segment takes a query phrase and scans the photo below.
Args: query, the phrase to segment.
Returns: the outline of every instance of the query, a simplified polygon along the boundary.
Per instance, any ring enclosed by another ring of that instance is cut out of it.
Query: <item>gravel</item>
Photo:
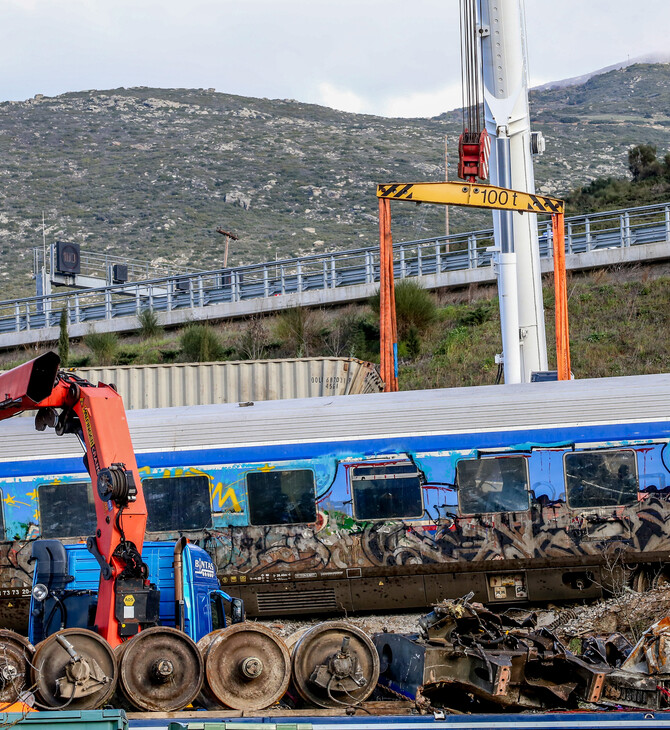
[[[555,632],[561,640],[596,635],[605,637],[615,632],[620,632],[632,642],[636,641],[645,629],[660,618],[670,614],[670,585],[639,593],[627,589],[619,595],[593,603],[556,606],[551,605],[535,609],[538,627],[545,627]],[[334,620],[345,620],[360,628],[369,635],[385,631],[400,633],[418,633],[417,620],[429,611],[418,612],[330,617]],[[324,617],[302,620],[290,619],[260,620],[258,622],[272,629],[286,640],[295,632],[309,628],[322,622]]]

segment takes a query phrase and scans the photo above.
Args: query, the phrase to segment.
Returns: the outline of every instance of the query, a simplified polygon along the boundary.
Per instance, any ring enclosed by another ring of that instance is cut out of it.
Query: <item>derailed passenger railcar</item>
[[[498,604],[596,597],[629,579],[640,585],[663,576],[670,560],[668,440],[670,432],[670,375],[648,376],[190,407],[127,413],[147,501],[149,539],[173,539],[181,533],[198,542],[214,557],[219,577],[231,594],[243,597],[250,616],[416,608],[474,591],[476,600]],[[80,540],[94,530],[93,499],[76,438],[35,434],[27,418],[0,423],[0,487],[2,491],[4,541],[0,577],[1,621],[15,628],[14,610],[30,588],[27,541],[38,536]]]

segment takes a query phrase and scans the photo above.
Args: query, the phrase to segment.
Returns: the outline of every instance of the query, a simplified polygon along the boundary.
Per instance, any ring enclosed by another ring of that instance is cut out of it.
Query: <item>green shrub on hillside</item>
[[[421,287],[415,279],[402,279],[395,284],[395,298],[398,338],[404,341],[412,325],[420,332],[424,331],[437,317],[437,307],[433,295]],[[380,306],[380,294],[378,290],[370,299],[369,303],[375,313],[379,316]]]
[[[106,366],[115,364],[118,347],[118,337],[116,333],[110,332],[100,332],[90,331],[83,339],[85,345],[92,353],[95,365],[100,366]]]
[[[269,344],[269,335],[264,317],[260,315],[252,315],[246,319],[246,325],[239,339],[238,349],[242,357],[249,360],[255,360],[264,359],[267,355]]]
[[[354,306],[349,306],[337,315],[323,333],[323,345],[325,353],[337,357],[345,356],[352,357],[360,357],[366,351],[366,343],[364,317]]]
[[[278,317],[276,323],[276,336],[285,343],[286,350],[290,357],[312,357],[314,346],[318,341],[322,329],[317,315],[314,311],[304,307],[295,307],[284,311]]]
[[[138,319],[140,326],[139,333],[141,338],[145,340],[154,338],[161,334],[163,330],[159,323],[158,316],[154,310],[150,309],[142,309],[138,315]]]
[[[179,340],[180,347],[184,360],[191,362],[208,362],[217,361],[223,359],[225,353],[218,336],[211,326],[204,324],[191,324],[181,334]]]
[[[412,325],[409,330],[405,343],[407,350],[408,357],[414,360],[420,355],[421,349],[421,339],[417,326]]]
[[[627,152],[628,166],[632,179],[609,177],[595,179],[571,192],[566,198],[567,208],[570,215],[665,202],[670,195],[670,153],[666,153],[662,160],[657,157],[656,145],[642,144],[633,147]]]

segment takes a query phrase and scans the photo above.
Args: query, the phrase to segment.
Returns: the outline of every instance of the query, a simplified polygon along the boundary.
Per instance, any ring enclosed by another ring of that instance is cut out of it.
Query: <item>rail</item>
[[[144,308],[167,313],[179,310],[195,310],[223,303],[233,303],[312,291],[324,292],[323,301],[328,301],[328,292],[353,285],[379,283],[379,248],[371,247],[360,249],[319,254],[253,265],[161,277],[96,289],[85,289],[0,302],[0,333],[18,333],[58,326],[61,310],[67,310],[69,324],[91,323],[138,315]],[[654,205],[567,218],[565,241],[567,254],[586,254],[593,251],[612,248],[625,248],[648,243],[670,242],[670,203]],[[396,278],[419,277],[491,266],[491,248],[494,244],[492,228],[394,244],[394,273]],[[539,221],[539,244],[541,257],[550,258],[552,254],[551,221]],[[9,347],[14,344],[0,341],[0,346]],[[295,306],[295,302],[286,301],[285,306]]]
[[[267,710],[257,714],[228,712],[172,712],[169,718],[156,717],[157,713],[128,713],[129,730],[163,730],[174,729],[193,730],[202,728],[204,723],[209,730],[244,727],[243,723],[249,723],[249,728],[265,727],[269,730],[278,730],[298,727],[304,730],[409,730],[433,730],[438,727],[447,730],[517,730],[521,728],[541,730],[667,730],[670,726],[670,719],[665,711],[581,711],[547,712],[524,714],[520,713],[454,714],[438,710],[422,715],[410,714],[409,703],[393,701],[364,703],[355,715],[333,715],[332,710],[295,710],[291,711]],[[403,705],[392,714],[385,714],[394,706]],[[385,712],[382,705],[390,705]]]

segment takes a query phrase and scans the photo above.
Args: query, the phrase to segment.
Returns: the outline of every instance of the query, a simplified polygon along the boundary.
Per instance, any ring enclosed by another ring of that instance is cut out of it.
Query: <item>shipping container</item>
[[[76,373],[92,382],[113,383],[123,398],[126,410],[214,404],[226,402],[242,402],[381,392],[383,383],[373,364],[356,359],[332,357],[273,360],[242,361],[78,368]]]

